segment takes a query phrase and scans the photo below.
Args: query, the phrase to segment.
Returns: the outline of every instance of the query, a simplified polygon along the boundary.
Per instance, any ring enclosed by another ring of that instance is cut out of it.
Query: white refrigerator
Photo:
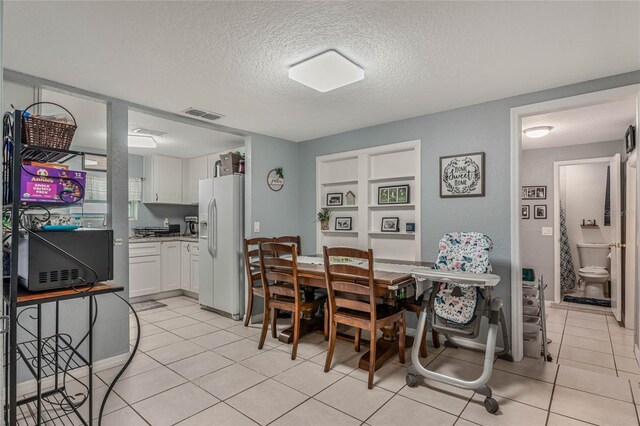
[[[199,181],[199,301],[201,305],[237,320],[244,316],[243,248],[242,244],[244,216],[243,201],[243,175],[228,175]]]

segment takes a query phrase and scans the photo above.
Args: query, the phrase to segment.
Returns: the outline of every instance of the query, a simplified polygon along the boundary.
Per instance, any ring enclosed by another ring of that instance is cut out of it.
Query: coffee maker
[[[196,216],[186,216],[185,215],[184,220],[186,222],[185,233],[184,231],[184,236],[188,236],[197,237],[198,233],[198,217]]]

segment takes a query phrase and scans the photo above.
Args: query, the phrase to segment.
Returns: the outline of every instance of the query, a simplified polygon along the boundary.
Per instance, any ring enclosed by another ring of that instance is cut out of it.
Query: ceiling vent
[[[214,121],[224,117],[223,115],[216,113],[190,107],[183,111],[185,114],[192,116],[211,121]]]
[[[143,128],[136,128],[131,131],[132,133],[159,137],[167,134],[168,133],[156,130],[155,130]]]

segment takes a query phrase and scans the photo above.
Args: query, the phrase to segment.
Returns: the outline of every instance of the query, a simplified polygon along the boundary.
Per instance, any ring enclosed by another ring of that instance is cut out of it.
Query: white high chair
[[[497,355],[509,361],[513,360],[509,353],[509,339],[502,299],[491,297],[491,290],[500,280],[499,276],[492,274],[488,254],[492,248],[492,240],[484,234],[473,232],[447,233],[440,241],[438,258],[433,268],[417,268],[412,271],[416,281],[416,295],[424,293],[417,329],[416,336],[421,336],[426,326],[428,314],[432,319],[432,327],[446,337],[445,346],[475,349],[481,348],[485,353],[483,372],[476,380],[469,381],[428,370],[420,364],[419,353],[419,345],[413,345],[411,355],[413,365],[408,367],[406,381],[408,386],[413,387],[417,386],[417,375],[465,389],[470,389],[486,397],[484,403],[487,412],[496,413],[500,407],[492,395],[492,391],[486,384],[491,377],[496,347],[498,324],[501,324],[504,347]],[[487,316],[489,323],[485,345],[470,341],[479,335],[482,316]],[[426,281],[431,281],[432,287],[424,286]]]

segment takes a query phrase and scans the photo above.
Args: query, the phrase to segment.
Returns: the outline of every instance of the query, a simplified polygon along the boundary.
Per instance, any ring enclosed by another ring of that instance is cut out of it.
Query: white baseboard
[[[93,363],[93,372],[96,373],[124,364],[130,355],[130,353],[126,353],[97,361]],[[18,384],[16,390],[18,395],[24,395],[37,391],[37,382],[35,379],[31,379]],[[69,371],[73,376],[78,378],[87,376],[88,372],[88,368],[87,366],[72,370]],[[51,376],[41,380],[42,389],[45,389],[54,386],[55,382],[55,376]],[[58,375],[59,380],[62,380],[63,374]]]

